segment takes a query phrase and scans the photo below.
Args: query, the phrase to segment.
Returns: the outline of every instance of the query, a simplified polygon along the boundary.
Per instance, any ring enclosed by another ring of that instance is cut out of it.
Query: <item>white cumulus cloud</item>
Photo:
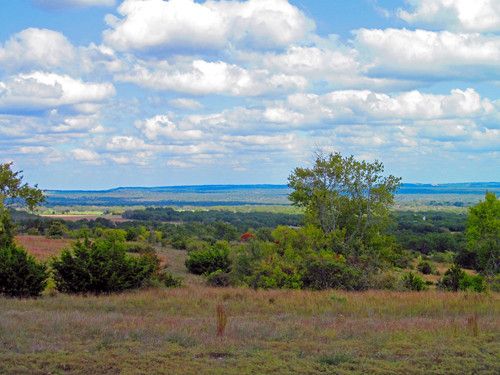
[[[60,75],[52,73],[37,72],[26,74],[21,74],[11,77],[4,81],[0,81],[0,108],[9,109],[9,108],[28,109],[47,109],[70,105],[82,105],[86,103],[98,103],[114,95],[115,91],[114,86],[109,83],[91,83],[76,79],[66,75]],[[85,110],[89,108],[81,108]]]
[[[104,32],[104,41],[118,50],[144,50],[153,48],[210,49],[221,49],[230,44],[245,44],[260,48],[284,47],[293,42],[303,39],[314,27],[314,22],[306,17],[299,9],[283,0],[214,1],[210,0],[200,3],[190,0],[145,0],[141,1],[125,0],[118,9],[121,18],[109,14],[107,21],[110,28]]]
[[[63,34],[47,29],[29,28],[11,36],[3,45],[0,45],[0,69],[26,69],[41,68],[45,69],[57,67],[72,63],[75,57],[75,49]]]
[[[476,33],[453,33],[448,31],[436,32],[421,30],[391,29],[360,29],[355,32],[355,43],[360,52],[369,60],[369,72],[391,77],[409,76],[415,79],[427,79],[431,77],[439,79],[453,78],[468,79],[479,78],[493,80],[500,76],[500,36],[492,35],[483,35]]]
[[[413,24],[435,26],[446,29],[483,32],[488,31],[500,31],[500,2],[497,0],[408,0],[408,3],[412,6],[412,10],[399,9],[398,16],[407,22]]]

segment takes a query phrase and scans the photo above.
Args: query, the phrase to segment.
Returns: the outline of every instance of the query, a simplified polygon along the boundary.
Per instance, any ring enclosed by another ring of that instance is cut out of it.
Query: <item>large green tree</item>
[[[485,200],[470,208],[467,224],[466,234],[469,250],[476,254],[476,265],[478,270],[486,274],[492,274],[500,272],[500,201],[493,192],[486,193]]]
[[[311,168],[296,168],[289,178],[289,185],[293,190],[289,197],[293,204],[305,208],[307,223],[317,226],[322,229],[325,234],[337,234],[334,236],[342,241],[345,248],[373,243],[387,222],[390,207],[394,200],[394,194],[400,183],[400,179],[391,175],[384,176],[384,165],[380,161],[370,162],[357,160],[352,156],[344,157],[338,152],[327,154],[318,154]]]
[[[22,171],[12,171],[12,163],[0,164],[0,248],[12,245],[13,241],[13,227],[8,210],[5,207],[7,199],[11,199],[17,202],[24,203],[31,210],[44,200],[43,192],[36,185],[32,187],[27,184],[22,182],[23,178]]]
[[[38,204],[43,201],[43,192],[36,186],[32,187],[27,184],[22,182],[23,177],[21,173],[13,171],[11,162],[4,164],[0,164],[0,295],[6,295],[12,297],[34,297],[40,295],[44,289],[48,275],[46,266],[38,262],[23,249],[17,246],[14,242],[13,226],[9,212],[5,206],[8,198],[17,203],[23,203],[27,205],[29,209],[32,209]]]

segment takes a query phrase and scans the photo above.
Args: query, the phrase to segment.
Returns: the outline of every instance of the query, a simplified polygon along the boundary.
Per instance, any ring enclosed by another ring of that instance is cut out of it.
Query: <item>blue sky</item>
[[[403,177],[404,182],[500,181],[500,3],[495,0],[464,1],[460,0],[290,0],[204,1],[182,0],[19,0],[0,3],[0,162],[14,161],[16,169],[22,169],[27,180],[44,188],[91,188],[199,184],[284,183],[294,166],[310,164],[314,150],[334,150],[363,159],[383,161],[388,172]]]

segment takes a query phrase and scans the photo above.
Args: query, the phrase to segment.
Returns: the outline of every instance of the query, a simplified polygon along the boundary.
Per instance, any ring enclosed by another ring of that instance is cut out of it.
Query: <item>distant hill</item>
[[[287,197],[291,190],[285,185],[279,185],[263,184],[261,185],[208,185],[186,186],[140,187],[122,187],[106,190],[49,190],[45,192],[47,196],[46,206],[151,206],[220,206],[257,205],[286,205],[290,204]],[[476,201],[488,191],[500,194],[500,182],[472,182],[466,183],[429,184],[409,183],[402,184],[397,193],[397,198],[402,201],[423,197],[428,201],[440,200],[453,201],[455,196],[467,196],[468,201]]]

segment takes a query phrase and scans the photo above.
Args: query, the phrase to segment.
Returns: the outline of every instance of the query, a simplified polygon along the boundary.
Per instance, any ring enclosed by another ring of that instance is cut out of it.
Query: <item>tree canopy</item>
[[[293,190],[289,197],[293,204],[306,208],[306,221],[321,228],[325,234],[337,232],[347,246],[357,241],[366,242],[382,229],[388,216],[390,206],[394,200],[394,194],[400,183],[400,179],[391,175],[383,176],[384,166],[380,161],[369,162],[356,160],[353,156],[343,157],[339,152],[327,154],[317,154],[313,168],[297,167],[289,177],[289,185]]]
[[[23,176],[21,171],[16,172],[12,170],[12,163],[0,164],[0,247],[12,244],[13,236],[12,230],[13,228],[8,211],[5,208],[5,203],[6,199],[18,199],[25,203],[31,210],[44,200],[43,192],[35,185],[33,188],[26,183],[22,183]]]
[[[469,249],[476,254],[476,261],[478,270],[487,274],[492,274],[500,272],[500,201],[493,192],[486,193],[485,200],[470,208],[467,224],[466,235]]]

